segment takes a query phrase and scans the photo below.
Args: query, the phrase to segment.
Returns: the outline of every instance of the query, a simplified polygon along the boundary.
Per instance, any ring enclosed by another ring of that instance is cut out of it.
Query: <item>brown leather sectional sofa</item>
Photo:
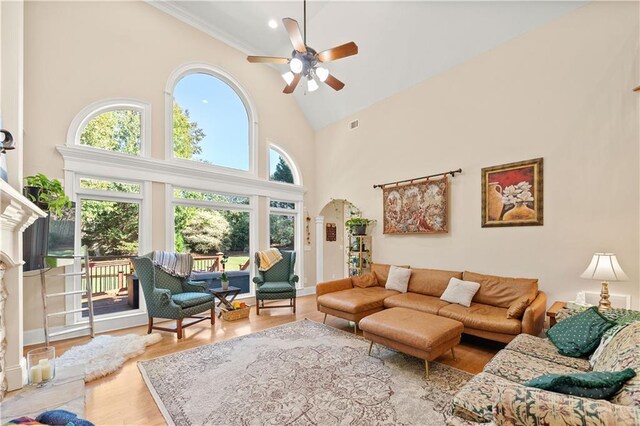
[[[538,279],[510,278],[479,274],[467,271],[463,272],[426,269],[412,269],[407,293],[384,289],[390,265],[372,264],[372,271],[377,279],[379,285],[365,288],[355,287],[351,278],[347,278],[318,284],[316,288],[317,306],[319,311],[357,323],[366,316],[390,307],[402,307],[446,317],[462,322],[464,326],[464,333],[492,340],[508,343],[520,333],[525,333],[537,336],[543,329],[546,307],[546,295],[538,289]],[[481,287],[475,295],[470,307],[449,303],[439,299],[452,277],[480,283]],[[525,295],[530,303],[521,318],[507,318],[507,312],[510,306]]]

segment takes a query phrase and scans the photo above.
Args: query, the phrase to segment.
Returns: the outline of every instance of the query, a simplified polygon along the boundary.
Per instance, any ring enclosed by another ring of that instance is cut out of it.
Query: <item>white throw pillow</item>
[[[452,277],[447,287],[439,299],[452,303],[456,303],[464,306],[469,307],[474,296],[480,287],[480,283],[469,281],[465,281]]]
[[[409,279],[411,275],[411,269],[407,268],[402,268],[395,266],[390,266],[389,272],[385,288],[391,290],[395,290],[403,293],[407,293]]]

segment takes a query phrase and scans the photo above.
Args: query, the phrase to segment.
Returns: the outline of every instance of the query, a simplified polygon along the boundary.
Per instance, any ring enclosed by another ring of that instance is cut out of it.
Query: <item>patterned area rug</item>
[[[375,345],[371,356],[367,356],[369,343],[362,338],[309,320],[303,320],[234,339],[138,363],[141,372],[168,424],[187,425],[356,425],[442,425],[450,399],[473,375],[438,363],[430,363],[430,381],[424,381],[424,361]]]

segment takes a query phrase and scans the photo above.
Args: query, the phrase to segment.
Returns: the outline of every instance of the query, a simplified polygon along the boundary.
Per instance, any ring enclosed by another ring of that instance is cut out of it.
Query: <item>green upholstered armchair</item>
[[[256,313],[259,315],[261,308],[293,307],[293,313],[296,313],[296,284],[299,280],[298,276],[294,274],[294,270],[296,255],[296,251],[281,251],[283,259],[266,271],[259,271],[260,262],[259,255],[256,253],[255,257],[256,261],[257,275],[252,279],[256,285]],[[280,300],[289,298],[290,304],[286,305],[265,305],[264,300]]]
[[[183,328],[209,319],[212,325],[215,324],[215,300],[213,295],[208,292],[208,287],[206,282],[189,281],[188,278],[181,278],[173,276],[154,265],[151,259],[151,253],[143,256],[132,259],[138,278],[143,290],[149,318],[148,333],[154,329],[173,332],[177,333],[179,339],[183,338]],[[153,318],[175,319],[177,321],[176,328],[153,326]],[[210,310],[211,316],[197,316],[195,315]],[[192,318],[196,320],[183,325],[184,318]]]

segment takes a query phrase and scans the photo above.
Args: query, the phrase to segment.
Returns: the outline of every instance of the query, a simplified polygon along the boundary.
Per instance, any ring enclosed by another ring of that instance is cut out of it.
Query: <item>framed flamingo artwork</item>
[[[538,226],[543,225],[543,157],[530,160],[490,167],[482,169],[482,227],[527,226]]]

